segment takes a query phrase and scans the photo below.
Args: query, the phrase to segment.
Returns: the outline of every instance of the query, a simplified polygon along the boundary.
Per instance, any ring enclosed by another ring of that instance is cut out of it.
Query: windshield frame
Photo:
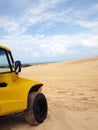
[[[0,73],[1,74],[5,73],[9,73],[14,72],[13,67],[14,62],[11,52],[1,48],[0,49],[1,52],[3,50],[5,52],[6,58],[8,62],[9,71],[1,72]],[[11,63],[12,63],[12,64],[11,65]]]

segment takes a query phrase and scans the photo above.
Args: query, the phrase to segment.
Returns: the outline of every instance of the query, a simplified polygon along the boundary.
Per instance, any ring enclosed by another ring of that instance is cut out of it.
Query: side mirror
[[[15,64],[15,72],[17,73],[21,72],[21,61],[16,61]]]

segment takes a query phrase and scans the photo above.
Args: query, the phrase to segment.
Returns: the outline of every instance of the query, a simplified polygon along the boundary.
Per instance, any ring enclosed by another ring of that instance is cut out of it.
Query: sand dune
[[[98,57],[93,58],[83,59],[54,63],[46,64],[27,67],[22,69],[22,73],[19,75],[30,79],[38,80],[44,83],[43,92],[46,96],[48,101],[49,109],[47,118],[41,125],[33,127],[27,124],[22,116],[19,116],[22,118],[16,117],[18,118],[14,117],[10,118],[11,117],[6,117],[0,118],[0,130],[61,130],[98,130]]]

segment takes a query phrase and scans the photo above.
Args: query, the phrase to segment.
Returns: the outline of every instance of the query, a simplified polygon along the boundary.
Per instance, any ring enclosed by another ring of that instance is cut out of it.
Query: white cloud
[[[72,10],[71,8],[66,9],[68,8],[65,9],[67,10],[60,10],[58,11],[57,9],[53,9],[57,4],[63,2],[62,1],[64,2],[63,0],[61,1],[60,0],[54,1],[56,0],[52,1],[47,1],[43,0],[41,4],[39,4],[32,8],[33,7],[29,7],[26,9],[24,14],[26,14],[22,17],[24,17],[24,22],[25,26],[28,26],[43,22],[49,23],[53,23],[58,22],[64,23],[69,21],[69,17],[68,14],[73,11]]]
[[[98,41],[97,43],[98,39],[98,36],[94,34],[95,35],[91,34],[81,33],[82,34],[73,35],[75,36],[71,37],[72,42],[75,44],[81,45],[85,47],[85,46],[90,47],[94,48],[92,47],[97,48],[98,48]]]
[[[5,17],[0,17],[0,28],[1,28],[9,32],[11,31],[15,31],[18,26],[15,22],[9,20]]]
[[[69,21],[68,13],[71,12],[71,9],[61,10],[60,11],[56,10],[56,5],[57,5],[62,2],[66,2],[68,0],[54,0],[52,1],[40,0],[39,3],[35,2],[32,4],[28,4],[28,6],[25,10],[24,8],[24,13],[20,15],[22,16],[20,16],[15,18],[16,17],[5,16],[5,15],[0,17],[0,27],[4,32],[5,30],[5,35],[7,32],[8,36],[9,34],[18,35],[23,34],[28,30],[29,26],[35,26],[33,25],[44,23],[45,26],[51,26],[57,22],[59,22],[64,23]]]
[[[51,1],[41,0],[37,2],[36,1],[31,4],[32,3],[26,4],[28,5],[26,9],[24,9],[24,13],[18,18],[16,16],[16,19],[12,17],[2,16],[0,18],[0,28],[4,30],[5,32],[14,34],[16,35],[24,33],[28,28],[30,26],[35,26],[33,25],[44,23],[44,25],[53,27],[52,26],[52,24],[59,23],[65,23],[65,24],[69,22],[73,24],[78,24],[80,26],[88,28],[92,28],[97,26],[98,28],[98,19],[97,19],[93,21],[92,22],[87,20],[90,14],[93,13],[94,13],[95,9],[96,11],[97,9],[98,4],[95,4],[94,7],[90,7],[86,9],[84,10],[86,11],[80,10],[77,8],[71,7],[67,7],[67,5],[65,9],[57,9],[57,5],[61,4],[62,3],[66,5],[66,4],[68,0],[55,0]]]
[[[50,53],[51,55],[52,53],[56,54],[56,55],[65,53],[67,50],[67,48],[73,47],[79,45],[91,47],[98,47],[98,39],[97,35],[95,36],[87,34],[88,35],[84,34],[77,34],[73,35],[59,35],[49,36],[45,37],[44,35],[37,35],[33,37],[32,35],[20,35],[20,37],[12,36],[6,36],[2,38],[4,39],[0,39],[0,42],[3,43],[8,46],[14,48],[18,48],[16,47],[20,48],[21,51],[28,52],[33,52],[37,50],[42,51],[40,52],[45,54],[45,55]],[[21,49],[22,47],[22,51]]]
[[[78,24],[81,26],[90,28],[97,27],[98,29],[98,20],[94,21],[77,21],[77,25]]]
[[[26,29],[25,27],[21,27],[21,23],[22,25],[21,20],[19,23],[17,20],[11,19],[7,17],[3,16],[1,16],[0,19],[0,27],[4,32],[5,30],[5,33],[9,34],[7,35],[11,34],[14,35],[12,34],[18,35],[24,33]]]
[[[98,52],[96,48],[98,48],[98,39],[97,35],[95,36],[87,34],[82,34],[66,35],[62,34],[64,35],[59,35],[49,36],[45,37],[44,35],[38,35],[34,36],[30,35],[20,35],[20,37],[12,36],[6,36],[2,38],[4,39],[0,39],[0,43],[7,46],[7,47],[11,48],[15,56],[15,59],[19,58],[20,60],[27,61],[33,61],[34,57],[37,61],[40,57],[47,57],[47,59],[51,57],[51,58],[55,58],[56,57],[61,56],[61,57],[65,55],[68,56],[69,52],[72,55],[77,52],[78,54],[79,52],[78,50],[79,46],[80,46],[88,48],[92,48],[94,50],[95,47],[96,53],[97,54]],[[95,50],[94,52],[91,53],[95,54]],[[76,49],[71,49],[74,48]]]
[[[97,47],[98,49],[98,36],[97,35],[95,36],[92,37],[92,36],[84,39],[84,40],[83,44],[90,47]]]

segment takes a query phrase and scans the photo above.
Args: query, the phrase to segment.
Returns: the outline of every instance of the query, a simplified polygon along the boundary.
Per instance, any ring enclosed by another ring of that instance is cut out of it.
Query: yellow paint
[[[5,49],[7,51],[12,51],[10,49],[4,46],[0,45],[0,48]]]
[[[6,87],[0,87],[0,115],[3,115],[8,114],[13,112],[17,112],[25,110],[27,107],[27,102],[28,96],[30,89],[36,85],[41,84],[42,84],[41,82],[29,80],[27,79],[18,77],[18,75],[17,74],[13,72],[13,73],[0,74],[0,84],[1,82],[4,83],[4,82],[8,84],[7,85]],[[38,91],[42,92],[40,91],[42,91],[42,86],[40,87]]]

